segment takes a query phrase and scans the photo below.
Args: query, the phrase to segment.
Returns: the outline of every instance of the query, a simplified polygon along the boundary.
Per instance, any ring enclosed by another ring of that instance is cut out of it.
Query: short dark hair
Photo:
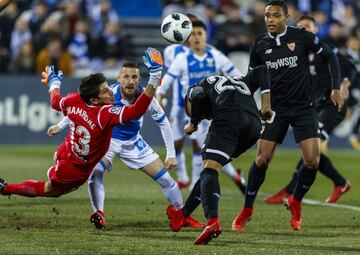
[[[316,21],[314,17],[309,15],[303,15],[299,17],[296,21],[296,23],[297,23],[303,20],[307,20],[312,21],[315,25],[316,23]]]
[[[198,20],[197,16],[194,15],[189,13],[184,14],[191,20],[189,21],[193,21],[192,22],[196,20]]]
[[[127,60],[129,61],[125,61],[123,65],[122,64],[121,68],[125,67],[128,68],[135,68],[139,69],[138,63],[137,62],[132,60]]]
[[[271,0],[267,2],[265,6],[265,8],[270,5],[280,6],[282,8],[285,15],[288,15],[288,8],[286,3],[282,0]]]
[[[99,88],[102,83],[106,82],[106,80],[105,76],[101,73],[95,73],[97,74],[92,74],[87,76],[82,79],[79,85],[79,90],[80,96],[85,103],[90,104],[90,99],[93,98],[97,98],[99,94],[100,90]]]
[[[206,31],[207,31],[207,27],[206,27],[205,23],[200,20],[196,20],[192,21],[192,23],[193,28],[196,27],[200,27],[204,29]]]

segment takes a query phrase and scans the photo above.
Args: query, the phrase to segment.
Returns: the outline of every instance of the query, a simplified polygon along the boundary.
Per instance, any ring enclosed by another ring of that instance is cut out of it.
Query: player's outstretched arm
[[[160,52],[153,48],[148,48],[145,52],[145,56],[143,56],[144,63],[149,71],[150,76],[148,84],[142,93],[135,102],[134,104],[129,105],[125,106],[123,111],[122,118],[122,123],[127,122],[143,114],[147,111],[148,107],[150,104],[155,93],[156,89],[161,83],[161,78],[163,67],[163,60]]]
[[[50,136],[54,136],[61,132],[64,129],[69,126],[70,122],[69,118],[66,115],[60,122],[56,124],[49,127],[47,131],[47,135]]]
[[[45,70],[42,73],[42,77],[41,81],[44,86],[46,86],[49,90],[51,100],[51,104],[52,108],[58,111],[61,111],[60,105],[60,101],[62,97],[60,93],[61,82],[63,75],[62,71],[60,69],[57,74],[56,74],[54,66],[46,66]]]

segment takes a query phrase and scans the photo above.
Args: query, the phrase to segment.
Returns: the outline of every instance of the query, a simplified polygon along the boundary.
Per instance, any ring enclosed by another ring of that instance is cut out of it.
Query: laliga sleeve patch
[[[123,107],[114,106],[110,108],[109,107],[109,111],[110,113],[120,115],[122,108]]]
[[[315,45],[319,44],[319,40],[320,41],[318,37],[316,35],[314,39],[314,43]]]

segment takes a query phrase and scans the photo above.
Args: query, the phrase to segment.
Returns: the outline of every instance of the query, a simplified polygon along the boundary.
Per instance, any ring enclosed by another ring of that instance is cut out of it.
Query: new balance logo
[[[258,191],[249,191],[248,190],[247,195],[251,196],[255,196],[257,192]]]
[[[217,193],[213,193],[213,195],[219,198],[220,198],[220,195]]]
[[[272,49],[267,49],[265,52],[265,54],[271,54],[272,53]]]

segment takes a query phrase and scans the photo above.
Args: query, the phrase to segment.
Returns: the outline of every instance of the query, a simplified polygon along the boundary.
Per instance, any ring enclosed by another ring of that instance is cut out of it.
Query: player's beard
[[[136,92],[135,89],[122,89],[121,92],[124,98],[130,99],[134,97]]]

